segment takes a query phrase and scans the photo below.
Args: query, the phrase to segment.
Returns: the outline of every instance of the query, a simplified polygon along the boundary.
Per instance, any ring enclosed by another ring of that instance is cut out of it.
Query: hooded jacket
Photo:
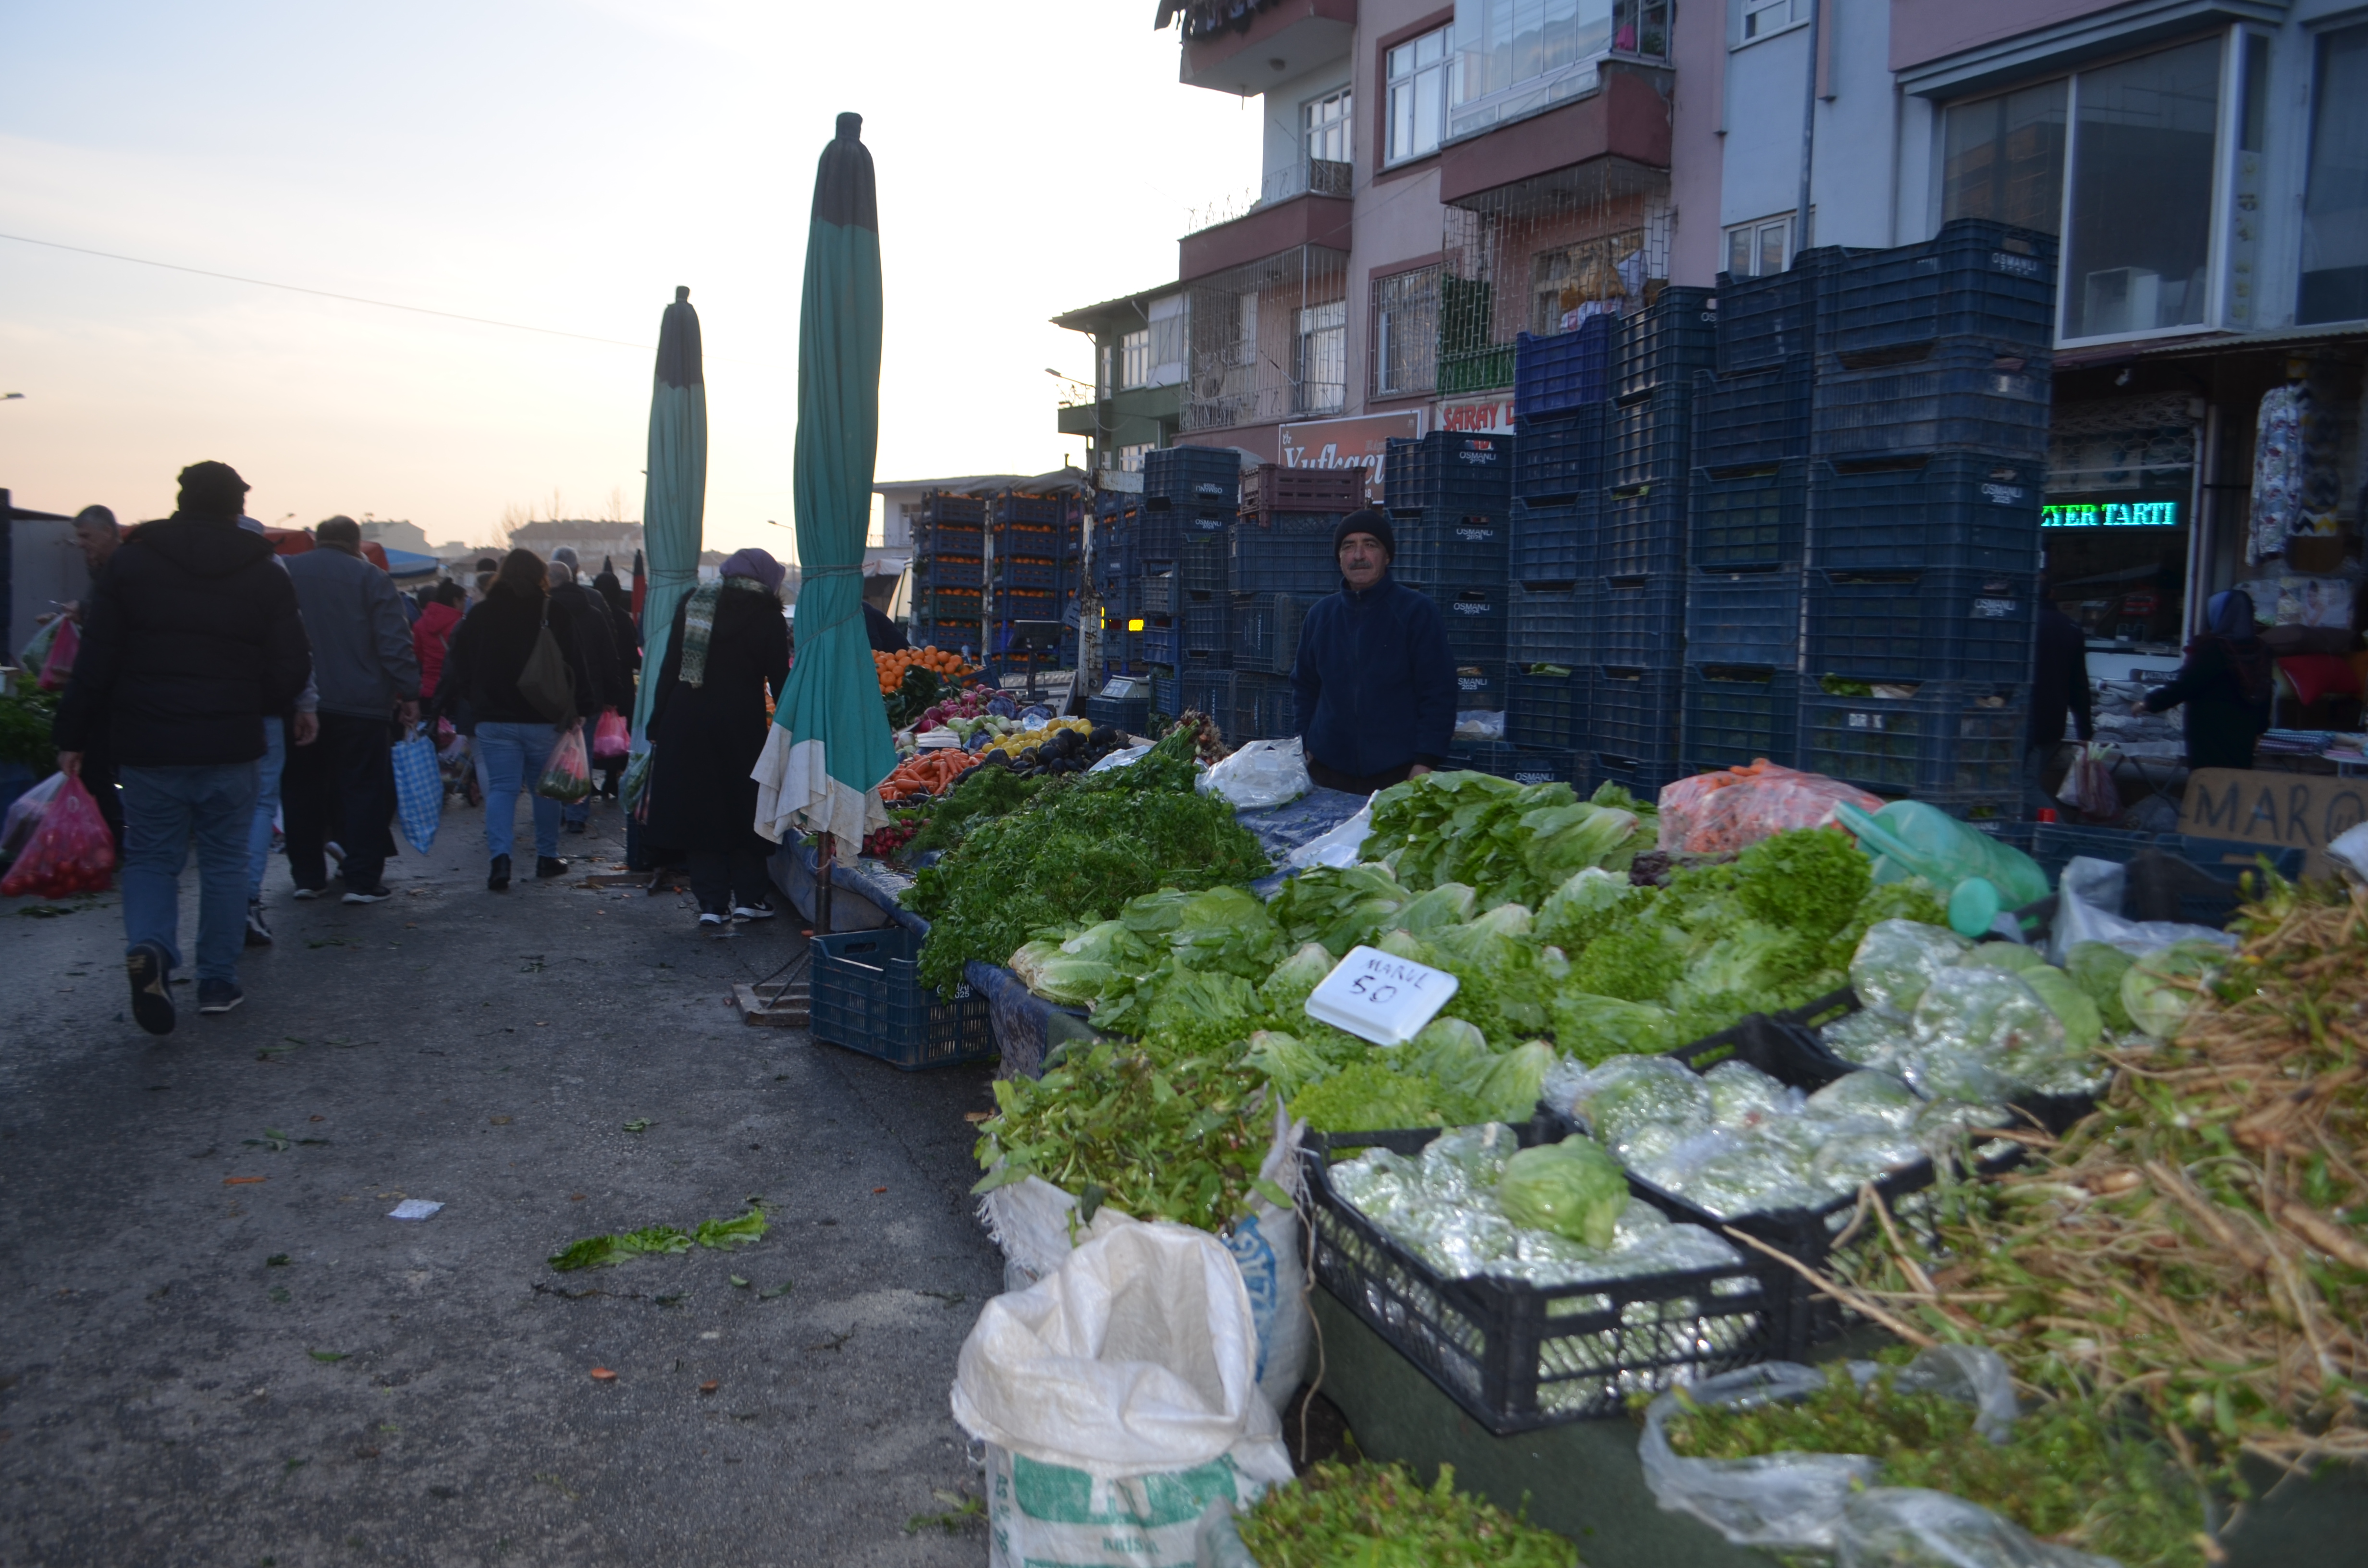
[[[412,628],[402,608],[401,597],[386,572],[361,557],[330,546],[285,558],[313,648],[320,711],[357,717],[390,719],[396,701],[417,699],[421,674],[413,649]]]
[[[412,628],[413,646],[420,675],[419,689],[423,699],[435,696],[450,636],[461,619],[461,610],[446,604],[433,601],[423,608]]]
[[[600,693],[586,660],[574,605],[567,599],[543,595],[522,595],[497,582],[462,620],[446,652],[435,707],[470,734],[480,722],[546,723],[550,722],[518,692],[517,682],[547,619],[572,675],[579,716],[589,720],[601,711]]]
[[[101,738],[117,765],[132,767],[233,765],[256,760],[265,752],[264,715],[287,712],[307,683],[312,655],[293,588],[265,539],[239,530],[233,519],[178,515],[134,528],[101,571],[85,608],[81,650],[52,728],[59,749],[81,752]]]
[[[1305,615],[1292,675],[1305,754],[1336,771],[1365,778],[1415,763],[1437,767],[1445,761],[1454,723],[1456,680],[1442,619],[1430,598],[1387,577],[1362,592],[1347,587],[1316,602]]]

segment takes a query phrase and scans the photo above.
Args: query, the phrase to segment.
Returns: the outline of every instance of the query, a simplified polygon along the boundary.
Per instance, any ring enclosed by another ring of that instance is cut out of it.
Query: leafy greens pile
[[[1236,1524],[1243,1544],[1261,1568],[1577,1568],[1577,1553],[1572,1543],[1454,1488],[1453,1467],[1441,1464],[1436,1483],[1425,1489],[1403,1465],[1324,1461],[1290,1484],[1269,1491]]]

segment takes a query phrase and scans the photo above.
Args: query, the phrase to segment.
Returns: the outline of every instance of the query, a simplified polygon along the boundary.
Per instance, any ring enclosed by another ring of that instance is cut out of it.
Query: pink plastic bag
[[[630,737],[627,724],[616,709],[605,709],[598,722],[592,744],[592,756],[602,762],[623,760],[630,753]]]
[[[68,778],[43,812],[28,845],[0,883],[0,896],[55,898],[107,891],[117,858],[112,836],[92,796],[77,778]]]
[[[1778,832],[1831,824],[1836,805],[1848,803],[1871,812],[1882,809],[1881,799],[1826,776],[1802,772],[1760,760],[1747,767],[1680,779],[1664,788],[1659,796],[1658,846],[1664,850],[1706,854],[1736,852]]]
[[[61,617],[38,682],[40,690],[56,690],[63,688],[69,682],[79,649],[79,632],[71,619]]]
[[[570,803],[588,797],[594,790],[581,722],[571,726],[562,736],[545,764],[535,788],[536,794]]]
[[[2124,809],[2113,777],[2111,750],[2100,744],[2085,744],[2067,773],[2059,797],[2066,805],[2099,822],[2118,821]]]

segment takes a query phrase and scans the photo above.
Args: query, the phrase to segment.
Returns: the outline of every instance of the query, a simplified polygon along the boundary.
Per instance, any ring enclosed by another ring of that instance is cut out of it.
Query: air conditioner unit
[[[2160,322],[2161,277],[2157,271],[2137,267],[2122,267],[2089,273],[2086,277],[2083,324],[2079,336],[2100,336],[2153,330]]]

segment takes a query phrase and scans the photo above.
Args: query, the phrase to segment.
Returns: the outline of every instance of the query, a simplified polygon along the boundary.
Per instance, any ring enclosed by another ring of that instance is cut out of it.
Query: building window
[[[1343,88],[1303,106],[1304,153],[1310,163],[1349,163],[1352,161],[1352,94],[1349,88]]]
[[[2061,290],[2065,339],[2125,335],[2203,324],[2204,317],[2220,80],[2221,41],[2213,39],[2082,74],[2076,79],[2070,175],[2071,190]]]
[[[1187,360],[1185,300],[1180,293],[1152,301],[1148,309],[1149,369],[1144,385],[1158,387],[1176,385],[1184,381]]]
[[[1371,352],[1372,394],[1378,398],[1429,393],[1435,390],[1440,267],[1433,266],[1379,278],[1372,284]]]
[[[1116,450],[1116,466],[1120,472],[1133,473],[1142,472],[1144,456],[1147,452],[1156,449],[1156,443],[1142,443],[1121,446]]]
[[[1337,413],[1344,406],[1346,367],[1346,301],[1301,308],[1297,312],[1294,413],[1303,415]]]
[[[1736,278],[1770,276],[1788,269],[1792,255],[1791,236],[1795,215],[1789,214],[1734,226],[1725,231],[1727,275]]]
[[[2053,234],[2060,225],[2068,83],[2059,79],[1948,110],[1944,137],[1943,200],[1945,216],[1983,218]]]
[[[1611,52],[1666,59],[1669,0],[1458,0],[1453,31],[1454,51],[1448,137],[1460,137],[1526,117],[1594,90],[1598,81],[1598,62]]]
[[[1449,76],[1449,28],[1441,28],[1389,50],[1385,60],[1388,120],[1385,161],[1393,164],[1429,154],[1439,147],[1446,119]]]
[[[1741,36],[1742,42],[1750,42],[1803,23],[1808,20],[1812,0],[1742,0]]]
[[[1152,366],[1150,328],[1145,327],[1128,332],[1122,336],[1121,346],[1121,372],[1119,385],[1121,390],[1142,387],[1148,383]]]
[[[2306,324],[2368,318],[2368,25],[2327,33],[2318,43],[2309,168],[2304,210],[2302,278],[2296,321]]]

